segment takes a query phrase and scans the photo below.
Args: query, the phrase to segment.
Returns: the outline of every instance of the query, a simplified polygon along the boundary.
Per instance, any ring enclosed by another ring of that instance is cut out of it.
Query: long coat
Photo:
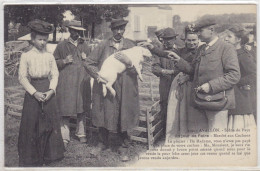
[[[250,91],[251,95],[251,99],[253,107],[253,113],[256,119],[257,117],[257,103],[256,105],[257,101],[257,80],[255,79],[253,83],[251,85],[251,89]],[[254,64],[255,64],[255,68],[256,68],[257,62],[257,48],[255,43],[254,42],[247,44],[251,46],[251,50],[247,50],[244,45],[244,50],[250,54],[251,55],[247,55],[248,57],[253,58]]]
[[[152,73],[158,77],[160,78],[159,87],[160,98],[160,102],[163,103],[167,104],[168,102],[168,96],[171,85],[171,84],[173,80],[176,75],[177,74],[170,74],[172,75],[166,74],[165,75],[162,71],[163,69],[172,70],[174,69],[174,62],[169,59],[164,58],[160,58],[156,56],[155,55],[155,59],[152,65]]]
[[[118,50],[115,46],[112,38],[111,38],[102,42],[97,46],[86,60],[84,65],[86,69],[95,80],[93,86],[93,95],[92,102],[93,100],[92,111],[92,124],[98,127],[103,127],[110,131],[119,132],[128,131],[137,126],[139,118],[140,111],[139,100],[139,94],[137,76],[135,69],[128,69],[124,72],[118,75],[117,79],[113,86],[116,92],[116,97],[114,98],[109,91],[105,97],[103,95],[102,84],[97,82],[96,79],[98,76],[97,72],[99,71],[105,59],[107,58],[115,52],[131,48],[136,45],[129,39],[124,39],[120,42]]]
[[[226,110],[235,108],[235,99],[233,86],[239,82],[240,76],[240,70],[236,51],[232,45],[225,42],[219,39],[211,46],[206,50],[205,49],[206,45],[202,45],[198,50],[198,53],[192,64],[190,64],[186,61],[182,59],[176,64],[177,68],[184,72],[194,76],[193,81],[192,92],[194,96],[194,92],[195,94],[194,88],[199,86],[205,83],[209,83],[211,87],[211,90],[209,94],[215,94],[225,90],[228,101],[226,105],[222,110]],[[194,104],[193,97],[190,103]]]
[[[90,97],[86,97],[88,93],[87,93],[90,89],[89,82],[90,78],[85,70],[83,66],[83,60],[81,54],[83,52],[88,56],[90,49],[85,42],[79,42],[77,47],[68,40],[65,40],[58,44],[54,52],[54,56],[56,60],[59,71],[60,72],[58,85],[57,88],[57,99],[58,109],[61,116],[74,116],[78,113],[84,113],[87,109],[88,105],[85,104],[89,101]],[[73,63],[69,64],[65,64],[63,61],[68,55],[72,55],[73,59]]]
[[[235,109],[229,111],[229,114],[236,115],[248,114],[252,114],[254,110],[253,109],[252,96],[251,98],[252,93],[249,91],[253,91],[252,89],[250,90],[246,90],[239,88],[246,85],[252,85],[255,81],[256,83],[256,66],[250,54],[243,49],[241,49],[237,50],[237,51],[239,63],[240,66],[241,78],[237,85],[234,86],[235,93],[236,107]]]

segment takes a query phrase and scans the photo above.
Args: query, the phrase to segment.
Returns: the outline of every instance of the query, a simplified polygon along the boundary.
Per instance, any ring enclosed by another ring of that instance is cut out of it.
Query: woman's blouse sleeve
[[[56,93],[56,89],[58,82],[59,72],[57,66],[54,56],[51,56],[50,61],[50,66],[51,64],[50,70],[51,68],[50,72],[50,76],[51,76],[49,88],[50,89],[54,90]]]
[[[30,83],[28,79],[29,75],[28,74],[28,66],[27,57],[26,53],[21,55],[19,70],[18,74],[18,78],[20,83],[29,94],[33,95],[36,91],[36,90]]]

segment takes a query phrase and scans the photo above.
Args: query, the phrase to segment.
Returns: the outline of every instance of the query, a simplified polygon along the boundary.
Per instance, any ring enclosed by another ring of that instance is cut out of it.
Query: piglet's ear
[[[152,57],[152,56],[151,52],[147,49],[143,48],[143,55],[148,57]]]

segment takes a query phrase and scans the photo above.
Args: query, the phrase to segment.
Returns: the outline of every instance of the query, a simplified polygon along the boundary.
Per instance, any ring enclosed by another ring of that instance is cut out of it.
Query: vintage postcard
[[[90,3],[26,4],[4,2],[3,7],[3,33],[4,107],[3,111],[4,135],[4,154],[3,169],[34,167],[61,169],[65,167],[71,169],[77,168],[94,169],[161,168],[167,169],[182,168],[252,168],[258,168],[257,123],[257,13],[258,4],[253,2],[245,4],[202,4],[116,3],[110,4]]]

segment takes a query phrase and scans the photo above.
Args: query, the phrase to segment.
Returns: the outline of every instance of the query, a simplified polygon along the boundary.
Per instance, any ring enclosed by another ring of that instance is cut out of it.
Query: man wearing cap
[[[157,30],[155,33],[155,34],[157,38],[160,43],[163,43],[163,39],[162,38],[164,30],[165,29],[159,29],[161,30]]]
[[[55,49],[54,54],[60,73],[59,79],[59,83],[57,89],[57,101],[59,112],[61,116],[61,128],[63,140],[66,147],[70,140],[70,136],[69,123],[71,116],[77,116],[77,124],[76,135],[82,143],[86,143],[85,123],[86,125],[86,105],[87,98],[85,93],[91,89],[87,86],[87,82],[89,81],[89,77],[83,66],[83,62],[86,58],[90,51],[90,49],[87,44],[80,37],[82,33],[85,29],[81,25],[80,21],[73,20],[69,22],[68,27],[70,34],[69,38],[59,43]],[[86,90],[87,87],[89,90]]]
[[[140,111],[139,103],[139,99],[137,75],[135,68],[129,68],[124,72],[118,76],[116,81],[113,86],[116,92],[116,97],[113,97],[109,91],[105,97],[103,96],[102,85],[103,80],[99,76],[97,72],[99,71],[105,59],[116,52],[127,49],[131,48],[136,45],[130,40],[123,37],[125,31],[125,27],[128,21],[121,19],[112,20],[110,27],[114,36],[100,43],[93,51],[87,59],[85,63],[85,68],[91,75],[95,79],[93,87],[93,95],[92,118],[92,124],[99,128],[99,141],[97,148],[93,149],[93,154],[95,155],[107,148],[118,151],[121,155],[121,160],[128,160],[126,140],[127,140],[127,131],[129,131],[137,125]]]
[[[177,74],[174,70],[174,62],[169,59],[156,57],[155,60],[152,65],[152,73],[158,77],[160,77],[159,90],[160,95],[160,99],[161,111],[163,115],[163,121],[166,122],[167,111],[168,97],[172,81],[176,75]],[[174,47],[177,35],[174,29],[170,28],[166,28],[162,33],[161,37],[163,44],[163,50],[172,51],[177,51]]]
[[[235,108],[235,103],[233,86],[239,82],[240,76],[240,70],[238,61],[236,51],[231,45],[219,39],[215,30],[215,21],[211,19],[204,19],[199,22],[197,26],[199,37],[201,41],[207,43],[198,49],[198,53],[192,63],[191,65],[186,61],[177,55],[172,53],[173,59],[176,63],[176,67],[180,70],[184,72],[193,76],[192,94],[195,95],[195,87],[197,91],[211,95],[221,92],[225,91],[227,102],[223,108],[219,111],[213,110],[198,109],[207,117],[208,123],[208,128],[211,130],[215,128],[219,128],[221,130],[227,128],[228,118],[228,110]],[[194,98],[192,98],[191,102],[193,106],[195,103]]]

